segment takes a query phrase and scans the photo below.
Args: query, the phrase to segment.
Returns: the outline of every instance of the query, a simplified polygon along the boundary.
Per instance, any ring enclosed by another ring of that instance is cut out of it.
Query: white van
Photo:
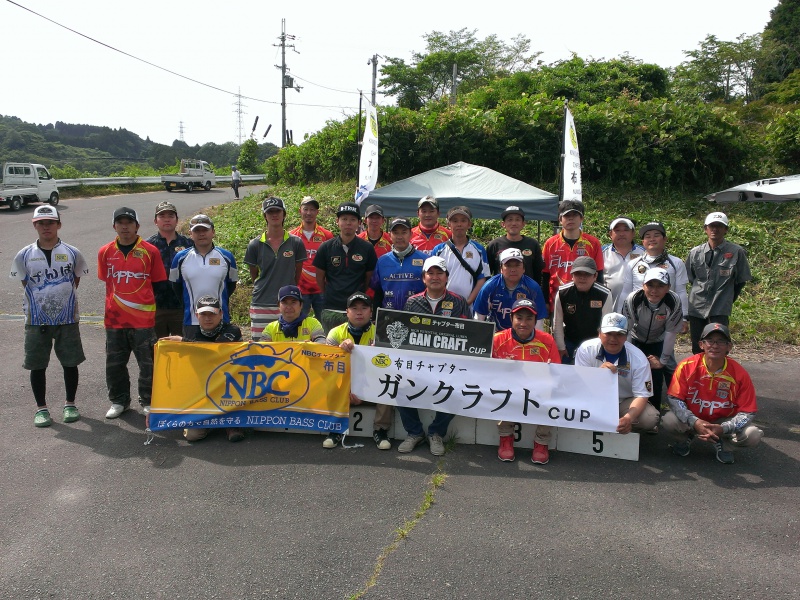
[[[59,201],[59,193],[56,181],[42,164],[8,162],[3,165],[2,172],[2,182],[0,186],[0,204],[7,204],[12,211],[19,210],[22,206],[31,202],[45,202],[56,206]]]

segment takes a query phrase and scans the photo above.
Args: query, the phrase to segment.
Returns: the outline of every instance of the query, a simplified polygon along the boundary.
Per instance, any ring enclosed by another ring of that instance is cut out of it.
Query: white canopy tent
[[[800,199],[800,175],[791,175],[783,177],[765,179],[743,184],[705,196],[706,199],[719,203],[750,202],[771,202],[780,203]]]

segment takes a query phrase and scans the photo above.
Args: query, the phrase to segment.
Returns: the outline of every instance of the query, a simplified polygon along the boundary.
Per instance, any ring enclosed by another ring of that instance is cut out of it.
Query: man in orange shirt
[[[530,299],[522,298],[514,303],[511,310],[511,327],[495,334],[493,339],[492,358],[561,364],[561,357],[553,337],[549,334],[535,329],[537,319],[536,306]],[[498,423],[499,440],[498,457],[501,461],[511,462],[515,460],[513,441],[515,423],[502,421]],[[531,462],[538,464],[546,464],[549,460],[549,450],[548,445],[551,435],[551,426],[537,425]]]
[[[382,207],[378,205],[371,205],[366,208],[364,216],[364,222],[366,226],[366,230],[357,235],[360,238],[369,241],[374,247],[377,257],[379,258],[391,251],[392,243],[389,233],[383,231],[383,227],[385,223],[385,217]]]
[[[302,270],[298,285],[301,291],[303,302],[303,311],[307,316],[313,307],[315,318],[320,319],[324,306],[324,299],[316,280],[316,269],[313,265],[313,260],[320,245],[325,241],[335,237],[332,232],[318,225],[317,218],[320,206],[319,202],[312,196],[305,196],[302,200],[300,205],[301,223],[297,228],[293,229],[289,233],[300,238],[305,246],[307,256],[302,266]]]
[[[419,225],[413,228],[411,242],[417,249],[427,255],[430,255],[432,251],[436,246],[449,240],[452,235],[451,231],[439,224],[440,210],[438,200],[432,196],[428,195],[420,199],[418,203],[418,209]]]

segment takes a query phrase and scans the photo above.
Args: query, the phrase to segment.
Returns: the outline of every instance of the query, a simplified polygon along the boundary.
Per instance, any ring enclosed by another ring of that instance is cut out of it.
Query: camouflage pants
[[[139,401],[144,406],[150,405],[152,393],[153,367],[153,348],[157,339],[154,328],[124,328],[120,329],[106,329],[106,379],[109,402],[128,406],[131,401],[128,363],[132,352],[135,357],[139,367],[138,388]]]

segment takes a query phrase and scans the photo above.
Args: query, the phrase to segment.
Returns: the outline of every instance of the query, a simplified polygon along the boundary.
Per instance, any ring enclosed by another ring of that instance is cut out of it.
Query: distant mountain
[[[40,125],[25,122],[16,117],[0,115],[0,163],[7,161],[34,162],[57,167],[71,166],[82,172],[91,172],[103,176],[120,171],[130,164],[146,165],[158,170],[173,165],[181,158],[199,158],[219,167],[236,163],[241,147],[231,142],[220,145],[213,143],[191,146],[177,140],[170,146],[156,143],[123,129],[113,129],[106,127],[58,122],[54,124]],[[278,147],[273,144],[259,144],[258,163],[277,153]]]

